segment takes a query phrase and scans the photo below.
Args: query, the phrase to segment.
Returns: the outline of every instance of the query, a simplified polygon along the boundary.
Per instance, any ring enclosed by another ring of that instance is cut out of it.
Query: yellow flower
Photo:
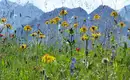
[[[89,38],[88,35],[84,34],[81,38],[83,41],[86,40],[90,39]]]
[[[120,22],[119,25],[121,27],[125,27],[126,26],[124,22]]]
[[[96,33],[100,38],[101,34],[100,32],[96,32]]]
[[[38,35],[36,34],[38,33],[34,32],[30,35],[34,37]]]
[[[64,27],[68,27],[70,25],[66,22],[68,21],[63,21],[61,25]]]
[[[49,24],[49,20],[47,20],[46,19],[45,24]]]
[[[6,26],[8,29],[12,29],[12,28],[11,24],[6,24]]]
[[[57,24],[57,22],[54,18],[50,20],[50,24]]]
[[[60,15],[63,16],[67,15],[68,14],[67,10],[64,10],[64,9],[60,11]]]
[[[58,24],[58,23],[61,19],[62,18],[56,17],[50,20],[50,24]]]
[[[50,24],[53,24],[53,20],[51,18],[49,21]]]
[[[26,44],[22,44],[20,47],[20,49],[26,49],[27,47],[27,45]]]
[[[112,11],[111,14],[112,17],[116,18],[118,15],[119,14],[115,11]]]
[[[98,28],[97,26],[91,26],[90,29],[91,32],[94,32],[99,29]]]
[[[27,31],[31,31],[32,29],[33,28],[29,25],[25,25],[27,26],[24,26],[24,30]]]
[[[87,32],[87,30],[88,30],[86,26],[84,24],[84,26],[80,28],[80,32],[84,32],[83,33]]]
[[[46,37],[44,34],[40,34],[39,37],[40,38],[42,39]]]
[[[42,61],[45,63],[50,63],[54,61],[55,59],[55,57],[48,55],[50,54],[46,54],[42,57]]]
[[[1,20],[4,24],[7,20],[6,18],[1,18]]]
[[[56,22],[57,23],[62,19],[58,17],[55,17],[54,19]]]
[[[95,14],[93,18],[95,20],[99,20],[100,18],[101,17],[97,14]]]
[[[78,22],[77,22],[76,23],[75,22],[73,26],[75,27],[73,28],[76,28],[78,27]]]
[[[101,35],[101,33],[99,32],[95,32],[97,33],[92,33],[92,37],[95,39],[99,38]]]
[[[38,35],[42,34],[42,33],[39,29],[37,32]]]

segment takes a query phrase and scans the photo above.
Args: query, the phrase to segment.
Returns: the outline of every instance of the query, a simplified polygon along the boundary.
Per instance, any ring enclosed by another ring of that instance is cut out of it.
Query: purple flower
[[[74,58],[72,58],[72,63],[76,63],[76,59]]]
[[[74,58],[72,58],[72,61],[70,67],[70,71],[71,75],[73,75],[75,67],[76,59]]]

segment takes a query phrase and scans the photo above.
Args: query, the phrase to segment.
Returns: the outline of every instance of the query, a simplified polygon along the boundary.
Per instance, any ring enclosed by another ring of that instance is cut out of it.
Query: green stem
[[[86,59],[88,55],[88,40],[86,40],[86,45],[85,49]]]
[[[7,42],[8,45],[8,36],[9,38],[8,33],[8,27],[7,29],[7,34],[6,32],[7,39],[6,43]]]
[[[71,35],[71,40],[70,44],[71,52],[71,60],[73,55],[72,54],[72,47],[73,43],[72,45],[72,39],[73,35]]]
[[[106,80],[108,80],[108,73],[107,69],[108,63],[106,66]]]
[[[36,59],[36,65],[38,65],[38,37],[37,39],[37,43],[36,47],[37,47]]]
[[[26,38],[27,44],[28,42],[28,30],[27,33]]]

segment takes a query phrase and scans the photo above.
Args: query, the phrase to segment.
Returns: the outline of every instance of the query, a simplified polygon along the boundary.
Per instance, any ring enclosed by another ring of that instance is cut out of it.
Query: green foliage
[[[64,50],[63,49],[62,54],[59,54],[58,50],[52,47],[48,48],[45,46],[40,45],[31,47],[29,47],[26,49],[21,51],[18,47],[18,45],[11,45],[14,43],[11,43],[10,42],[11,46],[7,46],[10,44],[2,45],[0,47],[0,71],[0,79],[3,80],[20,80],[18,79],[25,80],[49,80],[69,80],[67,79],[74,80],[76,79],[81,80],[107,80],[105,79],[112,80],[123,80],[121,79],[128,80],[130,77],[130,59],[129,48],[125,45],[124,47],[120,47],[116,49],[116,53],[115,54],[117,55],[114,60],[111,60],[111,49],[107,49],[107,50],[100,45],[97,45],[99,46],[95,48],[96,51],[93,50],[89,50],[89,53],[87,57],[87,62],[84,52],[86,50],[82,49],[81,48],[80,52],[76,52],[73,48],[73,57],[77,58],[76,59],[76,61],[74,73],[75,74],[71,75],[70,70],[70,66],[71,62],[70,57],[71,57],[69,53],[64,52]],[[52,55],[57,59],[53,62],[48,64],[41,61],[41,57],[47,53]],[[106,56],[109,60],[108,64],[106,65],[102,63],[102,59]],[[38,62],[36,62],[36,57],[38,57]],[[37,50],[36,47],[38,47],[38,52],[37,54]],[[122,50],[126,49],[125,50],[125,51]],[[96,57],[95,55],[96,52]],[[106,72],[107,69],[107,74]]]

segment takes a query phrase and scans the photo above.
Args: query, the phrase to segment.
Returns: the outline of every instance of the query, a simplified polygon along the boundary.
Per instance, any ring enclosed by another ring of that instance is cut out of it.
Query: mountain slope
[[[126,33],[128,26],[128,22],[119,14],[117,18],[116,19],[115,21],[114,18],[110,15],[112,11],[113,11],[115,10],[109,7],[104,5],[105,6],[102,5],[100,6],[95,10],[91,13],[89,14],[90,16],[90,20],[92,20],[91,22],[92,22],[92,25],[98,25],[99,27],[100,32],[103,34],[105,34],[105,37],[102,37],[101,40],[105,40],[102,42],[104,42],[108,41],[109,35],[107,34],[113,32],[115,36],[117,41],[119,40],[119,34],[120,36],[119,32],[120,34],[120,29],[118,26],[114,31],[115,22],[116,20],[117,24],[122,21],[123,22],[127,25],[122,29],[121,35],[124,36],[128,35],[127,34],[127,31]],[[101,17],[101,19],[97,21],[95,21],[93,20],[92,19],[95,14],[99,14]]]
[[[7,19],[7,23],[9,23],[13,25],[14,29],[19,28],[17,27],[21,27],[21,25],[28,24],[31,22],[33,22],[31,21],[35,19],[39,19],[39,18],[43,13],[43,11],[41,10],[29,3],[25,4],[24,6],[16,4],[16,3],[11,2],[7,0],[4,0],[0,1],[0,15],[1,13],[0,17],[6,17]]]
[[[48,25],[48,27],[45,23],[46,20],[49,20],[59,15],[60,11],[63,9],[67,10],[68,13],[64,19],[65,20],[70,23],[71,23],[71,18],[72,20],[73,16],[77,16],[78,18],[77,22],[78,21],[79,22],[79,26],[80,28],[83,24],[84,18],[85,20],[88,16],[87,12],[81,8],[80,7],[71,9],[64,7],[60,8],[58,8],[50,12],[45,13],[41,16],[39,20],[37,20],[37,19],[30,23],[31,24],[35,26],[37,26],[37,24],[40,24],[40,28],[42,32],[48,36],[47,39],[50,41],[47,43],[51,42],[51,44],[56,43],[56,40],[58,39],[56,39],[58,35],[58,26],[56,25]],[[37,28],[35,27],[34,27],[35,29]],[[78,35],[77,39],[79,37]]]
[[[126,6],[119,11],[119,13],[126,21],[130,22],[130,5],[128,5]]]
[[[35,32],[37,29],[37,24],[40,24],[39,29],[40,27],[41,31],[48,37],[44,40],[48,42],[45,42],[51,44],[56,44],[57,39],[58,40],[60,41],[60,40],[56,38],[59,36],[58,31],[58,26],[60,25],[47,25],[46,26],[45,21],[53,18],[59,15],[59,12],[63,9],[67,10],[68,12],[68,13],[64,19],[65,20],[69,22],[69,23],[73,22],[70,20],[74,17],[72,16],[78,16],[78,20],[77,20],[79,24],[79,28],[84,25],[83,24],[84,19],[86,19],[86,23],[84,23],[88,28],[92,26],[93,25],[99,26],[99,30],[104,36],[104,34],[106,35],[101,38],[101,41],[105,43],[107,40],[108,42],[109,35],[110,37],[109,33],[113,32],[116,37],[117,41],[118,40],[118,36],[119,36],[118,32],[120,31],[119,28],[118,28],[114,30],[113,29],[115,25],[115,21],[113,17],[110,15],[112,11],[113,11],[115,10],[107,6],[103,5],[100,6],[91,13],[89,14],[87,14],[87,12],[81,8],[80,7],[72,9],[67,8],[63,7],[62,8],[58,8],[50,12],[44,13],[38,18],[36,18],[29,23],[31,25],[33,25],[33,28]],[[125,22],[126,23],[127,23],[119,14],[117,18],[116,17],[116,22],[119,23],[121,21]],[[96,14],[99,14],[101,17],[101,19],[97,21],[93,20],[93,16]],[[126,34],[127,27],[125,27],[122,31],[121,35],[126,35],[127,33]],[[76,40],[81,42],[80,39],[80,35],[76,35],[75,38]],[[22,29],[19,29],[19,32],[22,32]]]
[[[104,30],[104,28],[108,26],[109,28],[114,26],[115,24],[114,19],[111,15],[111,12],[115,10],[107,6],[103,5],[102,5],[100,6],[91,13],[89,14],[90,16],[90,21],[91,19],[92,21],[93,26],[94,24],[97,25],[98,23],[99,28],[103,30],[100,31]],[[97,20],[92,20],[93,19],[93,18],[95,14],[97,14],[101,16],[100,20],[96,21]],[[121,18],[119,14],[118,17],[116,19],[117,22],[121,21],[122,18]]]

